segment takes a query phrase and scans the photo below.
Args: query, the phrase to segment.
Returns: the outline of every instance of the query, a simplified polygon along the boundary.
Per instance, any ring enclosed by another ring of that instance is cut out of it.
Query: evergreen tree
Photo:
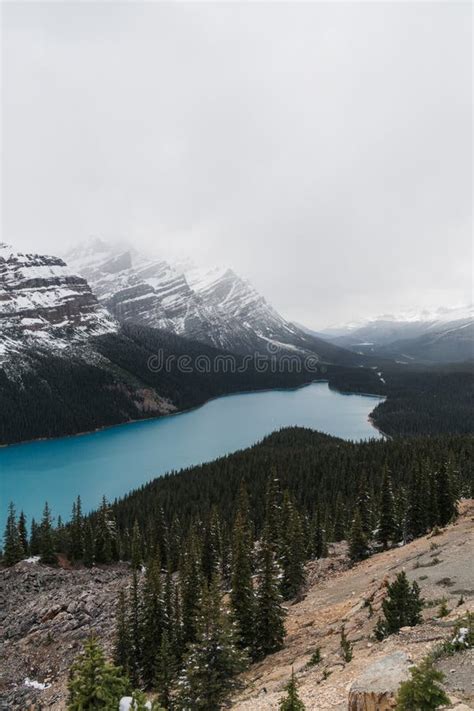
[[[151,688],[155,679],[157,662],[161,646],[161,638],[163,633],[165,620],[161,581],[159,554],[150,562],[146,570],[143,594],[142,617],[142,676],[145,686]]]
[[[115,540],[116,536],[115,524],[113,520],[109,504],[104,496],[97,516],[97,520],[95,529],[94,546],[94,554],[95,562],[101,564],[106,564],[111,562],[113,558]]]
[[[336,499],[335,506],[335,511],[333,525],[333,539],[335,542],[339,542],[345,539],[345,508],[343,504],[341,495],[338,494]]]
[[[197,613],[199,608],[203,577],[202,574],[200,553],[196,534],[191,535],[180,571],[181,583],[182,640],[185,645],[194,642],[196,638]]]
[[[427,503],[429,496],[426,476],[423,469],[419,469],[413,474],[409,494],[409,500],[407,509],[406,524],[406,533],[409,538],[415,538],[424,535],[427,529],[428,524],[427,511]]]
[[[34,518],[32,518],[30,533],[30,542],[29,547],[30,551],[30,555],[35,556],[39,555],[40,551],[40,527],[36,522]]]
[[[344,625],[341,629],[340,643],[341,653],[344,660],[347,663],[351,661],[353,657],[353,650],[352,645],[349,641],[345,633]]]
[[[285,634],[284,622],[285,612],[282,606],[278,578],[278,569],[276,565],[273,547],[268,539],[269,531],[265,530],[263,537],[260,554],[260,560],[259,583],[257,596],[255,632],[256,636],[255,645],[257,656],[261,658],[268,654],[276,651],[282,647]]]
[[[246,648],[252,653],[255,633],[254,627],[255,621],[255,596],[252,578],[252,538],[248,516],[248,504],[245,486],[241,484],[239,499],[239,504],[234,524],[232,546],[232,573],[230,599],[232,611],[238,627],[238,642],[241,647]]]
[[[426,660],[418,666],[410,669],[411,678],[401,684],[397,697],[397,703],[396,707],[397,711],[434,711],[441,706],[445,706],[451,703],[445,692],[438,684],[444,680],[443,673],[435,669],[430,660]]]
[[[15,508],[12,501],[9,506],[9,511],[4,536],[4,540],[3,561],[6,566],[12,566],[24,558],[24,551],[21,542],[18,526],[17,527]]]
[[[293,670],[292,672],[291,678],[285,688],[286,694],[287,695],[280,700],[279,711],[305,711],[305,706],[299,697],[297,687],[296,679]]]
[[[365,536],[370,539],[372,535],[373,513],[371,497],[370,496],[365,475],[361,479],[356,504],[356,508],[358,511],[360,516],[362,529]]]
[[[285,492],[283,504],[283,524],[281,536],[281,565],[282,569],[281,590],[284,599],[289,599],[295,597],[298,593],[303,585],[305,580],[305,572],[304,568],[305,558],[305,547],[302,523],[299,515],[294,504],[291,499],[289,493]]]
[[[27,556],[29,551],[28,536],[26,523],[26,519],[25,515],[22,510],[19,517],[18,526],[18,531],[20,542],[24,556]]]
[[[142,614],[139,585],[137,572],[135,570],[133,573],[131,590],[129,596],[128,636],[130,641],[130,654],[128,667],[130,680],[135,688],[140,684],[141,676],[142,648],[142,628],[141,626]]]
[[[139,526],[136,519],[133,526],[131,542],[131,563],[133,570],[139,570],[141,567],[143,559],[142,550],[142,541]]]
[[[268,479],[265,500],[265,524],[267,531],[268,539],[272,547],[277,558],[279,557],[281,549],[281,519],[282,515],[281,506],[281,497],[279,481],[274,472]]]
[[[218,577],[214,576],[210,586],[204,588],[198,615],[196,642],[192,644],[186,657],[183,672],[180,678],[179,708],[197,711],[217,711],[222,708],[222,702],[234,685],[234,677],[245,668],[246,660],[244,652],[238,648],[235,642],[234,631],[221,601],[220,584]]]
[[[378,541],[383,544],[384,549],[388,548],[388,543],[394,539],[395,533],[395,529],[394,500],[393,496],[391,478],[387,467],[384,467],[381,495],[379,523],[378,525],[377,536]]]
[[[94,540],[95,542],[94,532],[92,526],[90,522],[88,522],[85,527],[84,540],[84,550],[83,561],[85,566],[89,568],[93,567],[95,560],[95,551]]]
[[[44,508],[42,520],[40,528],[40,559],[42,564],[57,564],[57,557],[54,548],[54,542],[51,513],[47,501]]]
[[[433,469],[430,471],[427,464],[425,464],[426,473],[425,474],[428,484],[428,501],[424,503],[427,510],[427,517],[428,527],[431,529],[439,524],[438,495],[438,474],[437,470]]]
[[[86,643],[83,651],[71,668],[69,684],[69,697],[67,707],[68,711],[85,711],[91,709],[103,709],[107,711],[118,708],[120,700],[129,690],[129,681],[122,673],[120,669],[106,661],[103,652],[95,638],[91,637]]]
[[[327,557],[327,547],[325,531],[322,525],[320,512],[318,508],[314,517],[312,529],[312,547],[311,554],[317,559]]]
[[[222,554],[222,541],[221,526],[216,507],[214,507],[209,518],[205,531],[202,549],[202,568],[205,580],[209,583],[214,575],[220,572],[221,568]]]
[[[176,673],[176,668],[177,664],[169,634],[166,629],[161,636],[159,655],[157,659],[154,684],[157,691],[159,700],[165,709],[170,709],[172,704],[172,691]]]
[[[394,541],[400,542],[401,541],[405,542],[407,539],[407,524],[406,520],[407,508],[407,501],[405,488],[401,487],[394,498],[394,520],[395,524],[394,531]]]
[[[437,480],[437,498],[438,520],[439,525],[445,526],[457,516],[457,499],[455,491],[453,467],[450,460],[445,465],[441,466]]]
[[[117,604],[116,615],[116,627],[114,647],[114,661],[128,676],[130,673],[131,660],[132,654],[128,616],[127,598],[124,590],[120,590]]]
[[[69,529],[70,542],[69,549],[69,559],[73,562],[82,560],[84,556],[84,526],[82,512],[82,505],[80,496],[79,495],[73,504],[71,521]]]
[[[416,582],[410,584],[404,571],[402,571],[391,585],[388,586],[387,595],[383,601],[382,606],[385,619],[378,628],[379,632],[379,636],[386,636],[398,632],[402,627],[409,626],[414,626],[418,624],[422,621],[421,613],[423,605],[420,595],[419,587]]]
[[[69,536],[65,526],[63,523],[61,515],[58,515],[57,520],[56,527],[53,527],[52,531],[53,533],[53,546],[55,551],[63,552],[67,552],[69,544]]]
[[[352,562],[355,563],[367,557],[369,551],[367,539],[363,531],[360,513],[357,508],[356,510],[351,528],[349,543],[349,555]]]

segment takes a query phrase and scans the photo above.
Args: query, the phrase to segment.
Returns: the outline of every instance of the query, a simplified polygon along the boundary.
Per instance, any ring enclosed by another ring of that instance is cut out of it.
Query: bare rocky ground
[[[307,711],[347,711],[351,688],[390,686],[394,679],[405,674],[409,664],[420,660],[437,644],[452,637],[456,620],[474,609],[474,501],[462,502],[462,514],[456,523],[434,537],[424,537],[408,545],[375,555],[352,569],[348,568],[344,543],[333,547],[329,558],[309,565],[306,590],[299,600],[288,607],[287,636],[284,649],[252,667],[242,677],[242,689],[229,706],[236,711],[275,711],[293,667]],[[14,568],[0,571],[0,708],[15,711],[64,710],[68,671],[85,638],[93,631],[100,637],[107,651],[111,650],[117,591],[129,582],[130,572],[126,565],[91,569],[55,569],[23,561]],[[408,628],[380,643],[372,639],[373,629],[379,615],[387,583],[402,569],[420,585],[423,597],[430,603],[425,607],[423,625]],[[474,656],[471,650],[440,660],[439,665],[446,675],[446,688],[453,702],[464,705],[464,709],[474,708]],[[353,660],[346,664],[340,654],[340,631],[343,624],[353,647]],[[390,708],[392,704],[374,706],[366,694],[363,706],[358,699],[350,709],[361,711]],[[439,619],[438,607],[443,596],[451,613]],[[322,661],[313,667],[308,664],[312,653],[320,647]],[[25,685],[26,679],[46,685],[44,690]],[[464,603],[457,606],[462,595]]]
[[[396,676],[400,670],[392,655],[404,652],[409,663],[416,663],[441,642],[452,637],[456,620],[474,609],[474,501],[464,501],[461,507],[462,515],[454,525],[446,529],[438,536],[421,538],[403,547],[380,553],[349,570],[338,549],[332,551],[332,557],[310,565],[308,587],[304,600],[289,607],[287,623],[288,634],[284,649],[251,668],[244,676],[245,689],[233,700],[232,707],[235,711],[275,711],[293,667],[298,682],[300,695],[308,711],[336,710],[347,711],[351,686],[362,679],[373,664],[380,662],[381,666],[375,672],[374,686],[384,684],[390,687],[391,676]],[[432,606],[425,607],[423,624],[413,628],[407,628],[380,643],[373,639],[373,630],[379,616],[387,582],[392,580],[403,568],[411,581],[417,580],[423,596]],[[462,702],[469,708],[474,708],[474,658],[471,652],[456,654],[441,662],[440,666],[446,674],[446,687],[452,701]],[[340,651],[340,630],[343,625],[353,648],[353,660],[347,664],[343,661]],[[369,699],[352,708],[362,711],[390,708],[391,703],[372,706]],[[450,614],[442,619],[438,617],[439,601],[445,596]],[[308,664],[312,654],[319,646],[323,660],[313,667]],[[461,595],[465,602],[457,607]]]

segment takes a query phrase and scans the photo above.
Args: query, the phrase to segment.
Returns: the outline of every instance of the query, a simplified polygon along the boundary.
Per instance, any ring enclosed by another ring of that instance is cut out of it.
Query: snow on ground
[[[121,701],[120,699],[119,711],[132,711],[133,708],[131,704],[132,704],[132,697],[122,697]],[[147,709],[151,709],[151,703],[152,702],[148,701],[144,704]]]
[[[50,687],[50,684],[42,683],[35,680],[31,680],[27,676],[24,681],[24,686],[25,686],[36,689],[37,690],[44,690]]]

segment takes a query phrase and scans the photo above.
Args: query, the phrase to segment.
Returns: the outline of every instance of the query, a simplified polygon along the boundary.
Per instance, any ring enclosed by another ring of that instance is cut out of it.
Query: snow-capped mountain
[[[322,359],[340,360],[353,359],[349,354],[313,336],[281,317],[251,285],[229,268],[197,269],[186,263],[172,264],[165,260],[146,257],[129,248],[120,249],[97,238],[68,252],[66,259],[76,271],[87,279],[100,302],[121,322],[131,322],[155,327],[226,350],[240,353],[285,350],[317,353]]]
[[[0,357],[30,346],[63,348],[93,336],[116,331],[119,325],[93,294],[86,280],[68,267],[63,260],[57,257],[17,252],[7,244],[0,243]]]
[[[433,311],[413,312],[404,314],[399,317],[393,316],[385,316],[360,324],[353,324],[324,331],[322,335],[335,344],[365,354],[378,354],[404,362],[416,361],[435,362],[458,362],[474,358],[474,305],[452,308],[443,308]]]

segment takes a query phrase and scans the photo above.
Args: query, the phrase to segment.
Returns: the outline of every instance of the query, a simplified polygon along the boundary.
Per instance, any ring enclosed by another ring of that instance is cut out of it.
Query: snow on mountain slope
[[[129,321],[162,329],[227,350],[238,352],[289,350],[316,353],[322,357],[346,357],[343,351],[314,337],[282,318],[250,284],[229,268],[218,268],[207,270],[194,268],[188,264],[171,264],[165,260],[145,257],[130,249],[122,250],[115,245],[108,245],[99,239],[72,250],[65,259],[88,280],[101,303],[121,322]]]
[[[99,304],[85,279],[78,276],[58,257],[16,252],[11,246],[1,243],[0,248],[0,358],[11,352],[20,352],[24,347],[34,346],[60,349],[93,336],[116,331],[119,326],[107,310]]]
[[[389,357],[404,360],[423,360],[427,362],[447,362],[447,360],[460,361],[474,357],[474,305],[452,308],[443,308],[433,311],[404,313],[401,317],[385,316],[367,322],[362,325],[348,324],[345,328],[341,327],[325,331],[321,334],[335,344],[365,354],[379,354]]]

